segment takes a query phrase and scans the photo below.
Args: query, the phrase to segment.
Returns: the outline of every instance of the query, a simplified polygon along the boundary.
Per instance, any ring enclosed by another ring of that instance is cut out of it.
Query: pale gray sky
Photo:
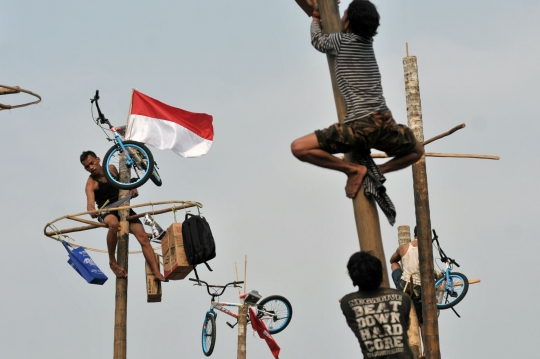
[[[92,149],[103,156],[110,145],[91,120],[89,99],[100,89],[102,110],[116,124],[125,122],[132,87],[169,104],[214,116],[215,142],[208,156],[187,160],[167,151],[153,151],[165,183],[160,189],[150,183],[141,188],[138,202],[183,199],[201,201],[217,241],[218,257],[211,262],[214,272],[200,271],[202,278],[217,284],[234,280],[234,264],[248,254],[248,289],[257,289],[264,295],[281,294],[292,302],[294,313],[290,326],[275,337],[282,349],[280,358],[360,358],[359,345],[346,325],[337,299],[354,290],[346,273],[345,262],[358,247],[351,203],[344,195],[345,176],[299,163],[289,152],[291,140],[337,121],[325,56],[310,47],[309,20],[293,0],[273,2],[235,1],[54,1],[0,0],[0,83],[23,86],[42,95],[43,102],[34,107],[0,112],[0,145],[5,173],[0,190],[0,215],[5,243],[0,255],[0,351],[2,358],[101,358],[113,356],[114,278],[101,287],[86,284],[68,265],[64,247],[41,234],[44,224],[56,217],[85,210],[84,184],[87,176],[77,159],[80,151]],[[540,246],[536,226],[540,195],[536,184],[540,169],[537,153],[538,115],[540,4],[536,1],[444,1],[375,1],[383,18],[375,46],[387,102],[399,122],[406,123],[402,61],[408,41],[410,54],[418,57],[426,139],[465,121],[468,127],[427,147],[429,151],[501,155],[501,161],[427,158],[432,223],[447,253],[461,264],[460,272],[483,281],[472,286],[464,301],[457,306],[461,320],[448,310],[439,316],[441,351],[444,359],[535,357],[540,329],[533,323],[540,313],[532,301],[539,293],[535,280],[540,273],[535,260]],[[128,358],[163,357],[203,358],[199,333],[210,300],[204,290],[184,281],[165,283],[162,303],[146,304],[143,256],[133,255],[129,266]],[[387,259],[397,245],[397,224],[415,225],[411,170],[388,175],[387,189],[399,212],[394,228],[380,217]],[[226,326],[226,316],[217,315],[218,336],[213,359],[235,357],[237,332]],[[248,358],[272,358],[263,340],[248,335]],[[105,248],[104,229],[72,236],[81,244]],[[96,262],[109,274],[106,255],[90,253]],[[27,96],[1,96],[0,102],[16,104]],[[166,228],[173,217],[164,215],[157,219]],[[235,291],[229,290],[222,300],[236,301]]]

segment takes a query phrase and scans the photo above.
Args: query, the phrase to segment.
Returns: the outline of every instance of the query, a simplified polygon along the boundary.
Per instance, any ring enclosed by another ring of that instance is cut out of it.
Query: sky
[[[111,145],[91,120],[90,99],[99,88],[101,109],[113,124],[125,124],[132,87],[173,106],[214,116],[215,138],[210,152],[202,158],[184,159],[169,151],[152,150],[164,182],[160,189],[148,181],[135,203],[165,200],[192,200],[201,202],[217,243],[217,257],[210,262],[213,272],[200,268],[201,279],[218,285],[235,280],[234,262],[238,262],[242,278],[244,255],[248,255],[247,286],[265,296],[282,295],[289,299],[294,309],[290,326],[274,337],[282,348],[280,358],[360,358],[359,344],[345,322],[337,299],[354,290],[345,268],[348,259],[359,248],[351,201],[344,196],[345,175],[300,163],[289,153],[292,140],[337,121],[326,57],[311,47],[309,33],[310,20],[293,0],[268,2],[245,1],[64,1],[0,1],[0,84],[21,86],[43,96],[40,105],[0,112],[0,148],[5,172],[0,189],[0,219],[4,239],[0,257],[0,351],[2,358],[97,358],[112,357],[115,285],[104,253],[89,253],[110,278],[104,286],[89,285],[68,266],[64,247],[42,234],[44,225],[57,217],[86,210],[85,186],[87,175],[77,159],[82,151],[91,149],[102,156]],[[536,221],[540,209],[539,190],[540,162],[537,155],[538,113],[540,3],[531,0],[438,2],[422,0],[375,1],[382,21],[374,43],[386,101],[398,122],[407,123],[402,61],[408,41],[410,54],[418,58],[425,137],[430,138],[464,122],[468,127],[425,147],[428,152],[491,154],[501,156],[501,160],[426,158],[432,228],[436,229],[445,252],[461,264],[459,270],[471,279],[480,278],[456,309],[462,318],[443,310],[438,318],[442,358],[473,358],[536,357],[540,330],[534,321],[540,313],[533,301],[540,293],[535,281],[540,271],[535,263],[540,247]],[[143,256],[137,253],[129,257],[129,288],[126,350],[129,358],[162,357],[203,358],[200,342],[201,327],[210,299],[205,290],[183,280],[165,283],[162,303],[146,303]],[[387,175],[387,190],[397,209],[397,224],[392,228],[379,211],[386,260],[397,249],[397,225],[415,225],[411,168]],[[226,325],[228,318],[220,313],[217,319],[217,340],[213,359],[235,357],[237,332]],[[105,229],[71,235],[78,244],[105,249]],[[246,354],[250,358],[272,358],[269,349],[249,331]],[[0,96],[0,102],[14,105],[32,99],[28,95]],[[163,228],[175,220],[171,214],[155,217]],[[221,300],[236,302],[236,291],[227,290]],[[130,248],[135,251],[139,245],[131,239]],[[350,1],[344,0],[340,7],[342,13]]]

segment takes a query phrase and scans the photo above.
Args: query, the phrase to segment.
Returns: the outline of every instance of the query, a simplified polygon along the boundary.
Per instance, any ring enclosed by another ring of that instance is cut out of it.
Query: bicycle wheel
[[[162,180],[157,170],[157,168],[158,167],[154,166],[150,179],[156,186],[160,187],[162,184]]]
[[[123,152],[116,145],[110,148],[105,155],[103,163],[103,171],[107,181],[117,188],[127,190],[136,188],[142,186],[149,179],[152,174],[152,168],[154,168],[154,162],[153,157],[149,149],[144,144],[133,141],[125,141],[123,144],[133,161],[133,164],[130,169],[130,175],[128,181],[121,181],[112,174],[110,166],[114,166],[118,171],[120,167],[120,161],[123,160]]]
[[[214,349],[216,338],[216,332],[215,319],[213,314],[207,313],[205,319],[202,330],[202,349],[205,356],[210,356]]]
[[[270,334],[277,334],[286,328],[290,323],[292,316],[292,307],[289,301],[281,296],[275,295],[264,298],[261,302],[257,304],[258,312],[258,318],[264,322]]]
[[[463,299],[467,292],[469,287],[469,283],[466,276],[457,272],[453,272],[449,274],[449,282],[446,281],[446,276],[440,279],[435,283],[436,289],[437,309],[448,309],[456,305]]]

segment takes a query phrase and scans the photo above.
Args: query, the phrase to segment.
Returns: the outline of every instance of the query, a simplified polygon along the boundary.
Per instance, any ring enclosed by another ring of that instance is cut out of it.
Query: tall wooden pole
[[[238,327],[238,340],[237,355],[237,359],[246,359],[246,346],[247,324],[247,315],[248,307],[246,304],[242,304],[239,308]]]
[[[413,353],[414,359],[419,359],[422,353],[421,349],[420,336],[419,325],[415,307],[411,305],[410,316],[410,323],[408,331],[409,345]],[[398,227],[398,240],[399,246],[411,242],[410,227],[405,225],[403,225]]]
[[[114,340],[114,359],[126,359],[127,349],[127,299],[128,279],[116,277],[115,311]],[[119,211],[120,221],[117,249],[117,262],[127,273],[128,269],[128,254],[129,250],[128,245],[129,227],[129,223],[126,219],[129,213],[128,209]],[[121,182],[129,182],[130,174],[129,168],[126,165],[125,157],[123,155],[120,163],[119,174]],[[119,198],[123,198],[130,193],[126,190],[119,190]],[[123,206],[130,206],[128,200]]]
[[[238,340],[237,355],[237,359],[246,359],[246,348],[247,326],[247,318],[248,306],[244,303],[239,307],[238,328]],[[244,294],[246,293],[247,273],[247,255],[245,256],[244,275]]]
[[[426,359],[440,359],[439,336],[434,281],[434,271],[429,202],[425,155],[412,166],[414,189],[414,196],[418,238],[420,271],[422,290],[423,324],[423,334]],[[405,78],[408,124],[415,135],[417,140],[423,143],[424,141],[422,116],[419,85],[417,63],[416,56],[407,56],[403,59]]]
[[[366,251],[371,251],[376,257],[380,259],[383,265],[383,287],[389,287],[389,282],[387,270],[377,209],[374,200],[366,198],[364,194],[364,187],[362,186],[357,195],[353,201],[353,205],[359,241],[361,250]],[[341,23],[337,0],[319,0],[319,11],[321,15],[322,26],[324,33],[332,33],[341,31]],[[332,85],[338,116],[338,120],[342,123],[346,113],[346,107],[345,102],[339,90],[335,73],[335,56],[327,55]],[[351,154],[345,154],[345,161],[354,162]]]

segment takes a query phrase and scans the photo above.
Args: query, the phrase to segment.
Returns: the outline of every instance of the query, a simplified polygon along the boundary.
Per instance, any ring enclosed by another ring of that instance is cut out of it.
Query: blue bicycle
[[[469,285],[468,279],[464,274],[456,272],[452,272],[453,265],[459,266],[459,264],[453,259],[446,255],[440,246],[436,232],[433,230],[434,235],[433,240],[436,244],[440,256],[440,260],[444,263],[446,267],[444,273],[444,275],[435,282],[435,292],[437,303],[437,309],[442,310],[451,308],[455,311],[453,307],[463,300],[468,291]]]
[[[91,104],[95,103],[98,113],[98,117],[94,119],[97,125],[106,133],[108,140],[115,143],[108,151],[103,159],[103,163],[104,175],[108,182],[117,188],[127,190],[133,189],[141,186],[150,179],[158,186],[162,186],[162,180],[157,170],[157,166],[149,149],[142,143],[134,141],[125,140],[123,136],[125,127],[113,127],[109,121],[103,114],[100,109],[98,102],[99,98],[99,90],[96,90],[95,96],[91,100]],[[121,179],[118,173],[120,165],[124,161],[130,172],[132,174],[125,179]],[[107,125],[114,136],[110,138],[102,125]]]

